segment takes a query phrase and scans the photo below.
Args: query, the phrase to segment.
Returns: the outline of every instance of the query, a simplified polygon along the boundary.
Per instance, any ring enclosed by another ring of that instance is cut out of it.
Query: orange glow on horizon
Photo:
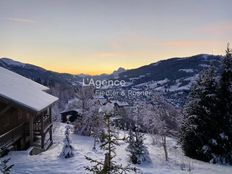
[[[35,50],[28,52],[20,48],[14,49],[5,50],[1,51],[0,57],[8,57],[15,60],[23,63],[27,63],[41,67],[55,72],[64,73],[68,73],[77,75],[80,74],[96,75],[105,74],[110,74],[114,71],[121,67],[128,69],[132,69],[136,68],[156,62],[162,60],[174,57],[187,57],[192,56],[198,54],[206,54],[223,55],[226,47],[226,43],[221,41],[190,40],[172,40],[170,41],[165,41],[159,42],[159,45],[154,45],[154,49],[142,50],[118,50],[87,52],[84,54],[75,53],[77,54],[71,54],[62,50],[58,52],[54,50],[45,50],[42,52]],[[160,49],[164,47],[167,49]]]

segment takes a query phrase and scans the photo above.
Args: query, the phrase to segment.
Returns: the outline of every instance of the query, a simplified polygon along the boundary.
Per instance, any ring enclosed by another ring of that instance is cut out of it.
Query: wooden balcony
[[[17,141],[24,136],[24,124],[25,123],[21,124],[7,132],[1,135],[0,136],[0,148],[3,147],[8,147],[13,144]]]
[[[40,148],[45,150],[50,147],[53,142],[52,141],[52,122],[51,115],[43,115],[36,119],[36,120],[33,124],[33,133],[36,138],[37,136],[37,140],[38,141],[34,142],[34,146],[39,146]],[[49,131],[50,136],[47,140],[46,138],[46,135]]]
[[[41,118],[34,122],[33,128],[34,132],[34,134],[40,134],[45,133],[47,132],[47,128],[48,130],[52,125],[52,121],[50,116],[48,115],[44,115],[46,116],[41,116]]]

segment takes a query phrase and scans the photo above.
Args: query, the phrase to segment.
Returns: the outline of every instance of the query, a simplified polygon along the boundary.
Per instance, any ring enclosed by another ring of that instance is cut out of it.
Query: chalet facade
[[[31,146],[39,147],[41,150],[45,150],[50,147],[53,142],[52,137],[52,121],[51,108],[52,104],[59,99],[47,93],[48,88],[33,81],[15,73],[8,70],[4,68],[0,67],[0,133],[0,148],[8,148],[16,150],[26,149]]]

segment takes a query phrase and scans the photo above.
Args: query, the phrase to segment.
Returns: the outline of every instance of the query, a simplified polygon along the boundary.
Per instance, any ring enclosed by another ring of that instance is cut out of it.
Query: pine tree
[[[70,134],[70,130],[71,128],[69,124],[67,124],[65,128],[65,132],[64,145],[62,151],[60,155],[62,158],[70,158],[74,156],[73,152],[73,148],[71,144],[71,141],[69,136]]]
[[[9,165],[8,163],[10,160],[10,158],[4,160],[0,160],[0,170],[1,174],[10,174],[11,170],[14,165]],[[0,149],[0,157],[2,153],[2,152]]]
[[[113,129],[111,125],[111,117],[113,116],[112,112],[114,112],[111,110],[112,108],[109,103],[109,105],[104,108],[102,112],[103,112],[104,116],[104,119],[107,131],[106,130],[105,137],[105,141],[101,144],[101,148],[105,151],[105,158],[103,162],[101,161],[95,160],[91,158],[86,156],[86,159],[91,162],[89,163],[94,163],[94,165],[92,166],[86,166],[85,168],[86,170],[94,173],[95,174],[108,174],[112,173],[117,174],[125,174],[130,171],[133,170],[135,171],[135,168],[132,168],[128,166],[124,167],[120,164],[117,164],[115,160],[114,159],[116,156],[116,151],[115,153],[116,147],[120,144],[118,143],[119,139],[116,133]]]
[[[129,132],[129,143],[128,148],[127,148],[130,153],[130,159],[133,164],[140,164],[144,162],[149,162],[151,161],[149,155],[149,153],[146,146],[144,144],[144,134],[138,131],[137,127],[134,133],[131,129]]]
[[[217,134],[215,138],[217,142],[214,147],[213,150],[213,157],[212,162],[217,163],[232,164],[232,51],[229,47],[229,45],[228,45],[225,56],[222,63],[222,72],[219,81],[218,93],[217,110],[217,115],[218,119],[217,122],[220,123],[217,127]]]
[[[130,126],[129,131],[129,137],[128,135],[127,140],[129,144],[127,148],[130,149],[131,147],[134,143],[135,138],[134,137],[134,132],[132,130],[132,126]]]
[[[214,67],[211,67],[199,75],[199,77],[192,89],[189,96],[188,101],[184,108],[184,118],[181,126],[180,139],[182,146],[183,150],[187,156],[205,161],[209,161],[213,158],[212,155],[212,151],[211,147],[215,145],[215,128],[218,124],[217,122],[217,118],[215,114],[216,110],[216,89],[215,72]]]

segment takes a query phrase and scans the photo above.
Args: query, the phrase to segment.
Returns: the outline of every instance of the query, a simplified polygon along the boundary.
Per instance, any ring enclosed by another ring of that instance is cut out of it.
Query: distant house
[[[80,109],[70,109],[72,110],[67,110],[60,113],[61,115],[61,120],[64,124],[65,123],[68,121],[73,122],[77,120],[79,118],[81,121],[82,117],[82,113]]]
[[[129,109],[130,109],[131,106],[126,102],[122,102],[117,100],[114,100],[110,102],[113,103],[115,108],[115,117],[113,119],[113,123],[115,126],[120,128],[121,129],[129,129],[129,125],[131,124],[131,120],[129,119],[127,114]]]
[[[31,146],[35,146],[45,151],[53,142],[52,137],[52,123],[51,108],[52,104],[59,99],[45,92],[50,89],[33,81],[15,73],[8,70],[0,67],[0,133],[0,148],[13,148],[14,150],[18,150],[25,149]]]
[[[122,117],[124,117],[126,113],[126,110],[131,106],[126,102],[121,102],[117,100],[112,100],[111,103],[113,103],[115,107],[115,111],[117,114],[115,115],[118,115]]]
[[[129,107],[129,104],[126,102],[122,102],[115,100],[117,101],[114,100],[110,102],[114,103],[115,106],[119,108],[124,108]]]
[[[98,102],[99,105],[103,105],[107,103],[108,101],[107,97],[103,96],[95,96],[95,98]]]

